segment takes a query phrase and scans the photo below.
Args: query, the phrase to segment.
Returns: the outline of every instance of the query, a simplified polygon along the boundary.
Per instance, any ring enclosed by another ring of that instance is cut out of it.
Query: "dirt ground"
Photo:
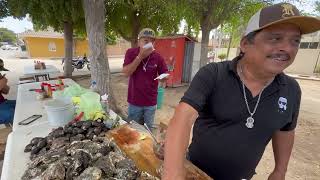
[[[320,179],[320,120],[320,81],[302,80],[298,80],[303,93],[298,126],[296,130],[296,136],[294,148],[287,173],[286,179],[291,180],[316,180]],[[166,88],[165,91],[164,103],[162,108],[156,112],[156,121],[159,122],[168,123],[174,112],[174,108],[179,102],[184,93],[188,87],[184,86],[185,87],[171,88]],[[112,77],[113,89],[116,97],[119,102],[119,106],[127,112],[127,85],[128,79],[120,74],[113,74]],[[273,154],[271,145],[269,144],[260,163],[257,168],[257,174],[253,179],[258,179],[265,180],[273,169],[274,165]],[[89,79],[87,78],[76,79],[78,83],[85,87],[89,87]]]

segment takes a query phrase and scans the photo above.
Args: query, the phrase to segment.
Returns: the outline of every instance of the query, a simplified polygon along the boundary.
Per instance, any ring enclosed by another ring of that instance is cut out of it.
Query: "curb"
[[[320,78],[319,78],[312,76],[305,77],[300,75],[289,75],[288,73],[288,77],[289,76],[296,79],[306,80],[319,81],[320,81]]]

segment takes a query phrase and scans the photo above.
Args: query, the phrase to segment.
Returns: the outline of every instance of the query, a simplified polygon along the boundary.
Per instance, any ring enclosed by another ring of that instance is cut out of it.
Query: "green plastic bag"
[[[100,95],[97,93],[81,87],[80,85],[76,84],[75,84],[66,88],[62,91],[58,91],[53,94],[57,98],[69,97],[73,102],[76,106],[76,113],[79,114],[84,111],[84,115],[83,119],[86,120],[106,119],[107,118],[101,105],[100,100]]]
[[[90,91],[86,89],[81,87],[81,86],[77,84],[74,84],[68,87],[63,90],[63,96],[73,97],[77,96],[79,97],[84,94]]]
[[[104,113],[104,112],[100,102],[100,96],[99,94],[94,92],[88,91],[80,96],[80,102],[78,111],[80,112],[84,112],[84,119],[87,120],[94,120],[98,114]]]

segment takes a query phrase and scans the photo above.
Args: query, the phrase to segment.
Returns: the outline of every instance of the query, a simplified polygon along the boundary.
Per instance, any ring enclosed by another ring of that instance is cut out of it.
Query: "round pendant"
[[[246,127],[250,129],[254,127],[254,119],[252,117],[248,117],[246,121]]]

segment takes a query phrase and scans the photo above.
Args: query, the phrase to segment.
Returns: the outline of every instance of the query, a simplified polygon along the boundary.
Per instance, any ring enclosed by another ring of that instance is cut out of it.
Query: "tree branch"
[[[127,41],[131,41],[131,38],[126,35],[121,29],[117,28],[115,28],[117,32],[118,33],[119,33],[121,37]]]

